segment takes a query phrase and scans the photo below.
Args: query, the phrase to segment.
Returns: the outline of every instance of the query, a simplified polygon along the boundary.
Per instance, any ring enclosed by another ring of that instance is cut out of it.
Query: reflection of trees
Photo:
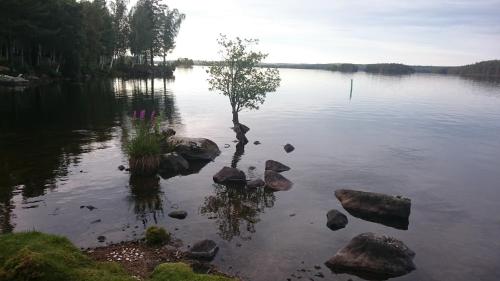
[[[129,181],[130,187],[130,201],[133,205],[134,212],[137,214],[138,218],[142,219],[143,223],[146,225],[150,214],[156,224],[158,215],[163,215],[163,202],[162,198],[163,194],[161,190],[159,182],[160,180],[158,176],[149,177],[131,176]]]
[[[209,216],[217,216],[216,220],[218,224],[220,238],[227,240],[232,240],[235,236],[245,240],[250,239],[250,234],[255,232],[255,224],[260,221],[259,214],[265,211],[266,208],[270,208],[274,206],[275,197],[273,193],[269,192],[262,188],[258,189],[250,190],[244,187],[228,186],[214,184],[215,191],[215,195],[206,197],[203,205],[200,209],[201,214]]]
[[[241,142],[238,142],[236,145],[236,150],[232,158],[231,166],[232,168],[236,168],[238,163],[241,159],[244,154],[245,150],[245,144]]]
[[[56,188],[59,179],[68,175],[68,168],[79,163],[81,154],[92,151],[95,143],[107,142],[116,136],[116,129],[133,110],[147,109],[162,112],[169,124],[181,124],[180,116],[175,105],[174,96],[163,88],[163,93],[158,86],[153,95],[145,91],[146,83],[135,80],[126,81],[124,80],[95,80],[80,84],[63,82],[27,89],[20,93],[0,92],[0,230],[13,229],[10,225],[11,201],[16,186],[22,186],[22,196],[26,198],[43,195],[47,189]],[[122,136],[125,141],[127,134],[127,129]]]

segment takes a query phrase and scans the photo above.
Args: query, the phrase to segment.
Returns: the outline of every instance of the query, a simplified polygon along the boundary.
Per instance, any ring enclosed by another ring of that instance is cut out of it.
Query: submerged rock
[[[166,140],[167,144],[171,147],[173,147],[174,151],[180,154],[185,158],[189,160],[213,160],[221,153],[216,143],[208,139],[202,138],[196,138],[180,137],[172,136]]]
[[[221,184],[245,184],[246,182],[246,176],[244,172],[238,169],[234,168],[227,167],[223,167],[218,173],[213,176],[214,183],[215,182]]]
[[[262,143],[259,141],[254,141],[254,145],[259,145]]]
[[[168,216],[173,218],[180,219],[185,219],[187,216],[188,215],[186,211],[179,210],[177,211],[173,211],[168,214]]]
[[[247,187],[251,189],[253,189],[265,186],[266,184],[263,180],[259,178],[260,179],[257,179],[247,182]]]
[[[343,228],[347,225],[348,221],[347,217],[342,213],[337,210],[333,209],[327,213],[327,227],[335,231]]]
[[[277,172],[281,172],[290,170],[290,167],[287,166],[279,162],[272,160],[267,160],[265,164],[265,170],[271,170]]]
[[[286,178],[280,174],[274,171],[270,170],[266,170],[265,173],[265,179],[266,187],[274,191],[284,191],[288,190],[292,187],[293,183]]]
[[[119,164],[118,169],[121,171],[125,170],[125,166],[124,165],[120,165]]]
[[[193,258],[202,259],[206,259],[210,260],[214,258],[218,250],[218,247],[216,243],[212,240],[204,240],[197,242],[193,245],[189,251],[189,256]]]
[[[101,235],[102,236],[98,236],[97,238],[98,242],[102,243],[106,241],[106,237]]]
[[[286,144],[284,147],[284,150],[288,153],[289,153],[293,151],[294,151],[295,147],[294,146],[290,144]]]
[[[181,172],[189,169],[189,162],[181,155],[175,152],[171,152],[173,153],[169,153],[161,155],[160,160],[160,169],[164,171],[170,171],[175,173],[179,173]]]
[[[324,264],[336,273],[346,273],[355,275],[368,280],[383,280],[404,275],[410,272],[416,268],[413,262],[415,253],[411,250],[402,242],[394,238],[386,236],[378,236],[372,233],[363,233],[353,238],[346,247],[342,249],[333,257]]]
[[[335,195],[341,203],[345,210],[354,216],[365,220],[379,223],[400,229],[408,229],[410,210],[411,212],[411,200],[407,198],[397,197],[378,193],[341,189],[335,191]]]

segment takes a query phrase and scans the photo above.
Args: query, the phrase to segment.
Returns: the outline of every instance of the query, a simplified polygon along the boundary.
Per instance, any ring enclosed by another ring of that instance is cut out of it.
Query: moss
[[[62,237],[35,232],[20,233],[0,235],[0,280],[5,281],[129,281],[137,281],[137,279],[127,274],[119,264],[108,262],[95,262],[85,255],[68,240]],[[149,281],[233,281],[237,280],[215,275],[195,274],[189,266],[183,263],[171,263],[158,265]],[[161,237],[170,236],[164,229],[155,227],[153,233],[162,233]]]
[[[145,234],[146,242],[147,244],[153,246],[162,245],[170,241],[170,234],[163,228],[155,226],[150,226],[146,231],[146,236]]]
[[[152,275],[151,281],[233,281],[238,280],[221,276],[204,274],[198,274],[194,273],[190,266],[184,263],[165,263],[156,267]]]
[[[78,249],[71,244],[66,238],[34,232],[0,235],[0,272],[1,280],[12,281],[22,280],[39,281],[61,281],[82,280],[88,281],[120,280],[129,281],[136,280],[129,276],[117,265],[109,265],[92,261]]]

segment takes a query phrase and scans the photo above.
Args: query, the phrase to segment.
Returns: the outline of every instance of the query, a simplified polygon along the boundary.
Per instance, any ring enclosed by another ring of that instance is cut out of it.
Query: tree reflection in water
[[[249,189],[244,186],[226,186],[214,183],[215,195],[209,196],[205,198],[204,203],[200,209],[201,214],[216,218],[219,230],[218,234],[223,239],[229,241],[235,237],[239,237],[243,240],[247,240],[251,239],[251,234],[255,232],[255,224],[260,221],[259,215],[264,212],[266,208],[271,208],[274,206],[275,198],[274,194],[262,188],[254,189]]]
[[[155,224],[158,222],[158,216],[163,216],[163,193],[160,187],[160,178],[157,176],[149,177],[131,176],[129,181],[130,187],[130,202],[133,206],[134,211],[137,215],[137,219],[141,219],[145,228],[151,216]]]

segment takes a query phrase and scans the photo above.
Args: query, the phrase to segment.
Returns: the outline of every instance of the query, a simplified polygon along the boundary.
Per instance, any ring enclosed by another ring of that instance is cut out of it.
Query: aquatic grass
[[[161,144],[162,137],[160,133],[161,118],[156,116],[155,111],[152,111],[149,119],[146,119],[146,110],[141,110],[139,114],[139,118],[137,118],[137,111],[133,112],[132,122],[135,133],[131,140],[127,143],[127,153],[129,157],[129,165],[133,174],[153,174],[158,170],[162,145]]]

